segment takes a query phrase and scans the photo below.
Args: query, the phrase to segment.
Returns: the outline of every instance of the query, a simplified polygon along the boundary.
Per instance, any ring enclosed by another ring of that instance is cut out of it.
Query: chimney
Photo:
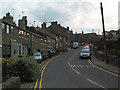
[[[82,34],[84,34],[84,31],[82,31]]]
[[[6,15],[7,16],[4,16],[2,20],[10,24],[14,24],[13,19],[14,18],[10,15],[9,11]]]
[[[27,24],[27,16],[23,16],[21,20],[20,18],[18,21],[18,26],[22,29],[26,30]]]
[[[42,29],[46,29],[46,23],[44,21],[43,24],[41,24]]]
[[[67,30],[69,30],[69,27],[67,27]]]
[[[57,25],[57,21],[53,22],[51,22],[51,25]]]

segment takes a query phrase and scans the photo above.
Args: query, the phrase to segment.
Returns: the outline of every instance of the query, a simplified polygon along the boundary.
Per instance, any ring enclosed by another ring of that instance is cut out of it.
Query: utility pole
[[[106,42],[105,30],[104,19],[103,12],[102,1],[100,4],[101,13],[102,19],[103,32],[104,44],[104,61],[107,63],[109,63],[107,55],[107,51]]]

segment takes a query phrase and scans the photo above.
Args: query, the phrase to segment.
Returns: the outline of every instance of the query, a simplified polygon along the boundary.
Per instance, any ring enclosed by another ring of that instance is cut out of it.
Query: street
[[[44,70],[42,78],[42,83],[40,83],[41,88],[118,88],[118,77],[111,74],[103,71],[91,65],[88,61],[90,59],[79,59],[79,54],[82,47],[79,48],[70,50],[69,52],[66,52],[62,54],[58,57],[56,58],[48,64]]]

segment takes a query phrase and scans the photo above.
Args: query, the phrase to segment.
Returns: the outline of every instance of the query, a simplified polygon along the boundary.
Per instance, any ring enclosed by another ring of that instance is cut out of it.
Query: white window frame
[[[6,33],[9,34],[10,32],[10,26],[8,25],[6,25]]]

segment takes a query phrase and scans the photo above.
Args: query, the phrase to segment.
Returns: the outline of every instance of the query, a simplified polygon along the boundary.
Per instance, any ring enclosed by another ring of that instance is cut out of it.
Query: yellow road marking
[[[41,90],[42,81],[43,73],[48,63],[50,62],[59,56],[61,55],[59,55],[55,57],[50,59],[47,63],[46,61],[46,64],[45,64],[41,74],[41,77],[39,86],[39,90]]]
[[[37,78],[34,88],[34,90],[36,90],[37,85],[38,81],[38,80]]]
[[[42,70],[42,68],[43,70],[45,63],[40,70],[41,72]]]
[[[41,79],[42,78],[43,74],[43,72],[44,70],[48,63],[54,59],[59,56],[59,55],[55,57],[53,57],[46,62],[42,67],[40,70],[41,72],[42,70],[41,74]],[[34,90],[36,90],[37,84],[38,84],[38,80],[37,78],[34,88]],[[42,79],[40,81],[40,82],[42,85]],[[41,84],[40,86],[41,88]]]
[[[44,70],[49,62],[53,60],[59,56],[61,56],[59,55],[55,57],[53,57],[44,64],[40,70],[41,72],[42,70],[41,74],[41,78],[39,87],[41,87],[39,89],[41,90],[42,78]],[[37,80],[35,85],[39,83],[38,82]],[[69,52],[71,50],[70,48]],[[34,89],[35,90],[35,86]]]
[[[94,64],[89,60],[87,61],[93,66],[101,70],[111,74],[116,76],[120,77],[120,75],[112,72],[104,69],[98,66],[97,66]]]
[[[42,71],[42,69],[43,69],[45,65],[49,60],[42,66],[43,67],[39,70]],[[53,56],[50,60],[54,58]]]

